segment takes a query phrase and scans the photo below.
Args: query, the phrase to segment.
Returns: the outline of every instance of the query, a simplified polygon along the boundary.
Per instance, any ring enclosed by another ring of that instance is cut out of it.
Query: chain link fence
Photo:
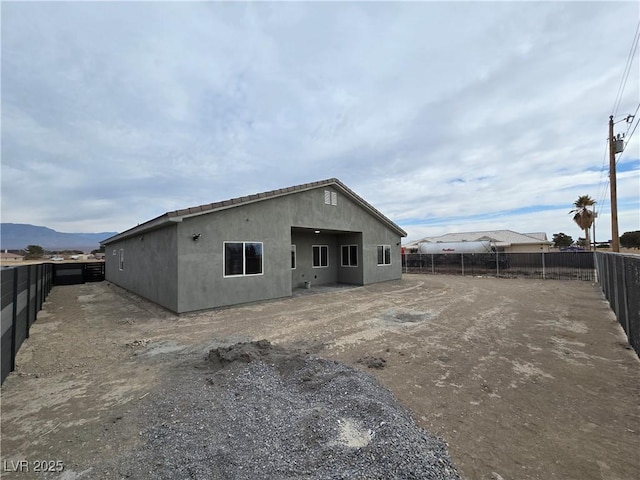
[[[590,252],[551,252],[529,253],[490,253],[470,254],[404,254],[403,259],[403,272],[408,273],[443,274],[482,276],[492,276],[510,278],[526,278],[595,281],[595,274],[594,255]]]
[[[595,256],[598,280],[604,294],[628,338],[629,343],[640,357],[640,255],[630,255],[596,252]]]

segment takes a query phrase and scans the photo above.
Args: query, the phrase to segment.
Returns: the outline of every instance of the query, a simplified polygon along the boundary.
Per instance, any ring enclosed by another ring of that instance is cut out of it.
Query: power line
[[[605,142],[603,157],[602,167],[601,167],[599,183],[598,192],[604,183],[603,194],[596,197],[599,199],[598,204],[602,205],[603,197],[606,196],[608,189],[608,180],[609,182],[608,175],[606,177],[604,173],[608,171],[607,163],[608,139]]]
[[[629,135],[628,133],[630,128],[633,123],[633,121],[630,123],[626,133],[625,134],[626,139],[630,139],[633,135],[640,122],[640,118],[637,117],[638,110],[640,109],[640,103],[639,103],[632,117],[636,120],[633,129]],[[629,142],[629,140],[627,140],[627,141],[623,148],[623,153],[626,148]]]
[[[637,121],[630,135],[627,136],[627,138],[631,138],[633,135],[640,122],[640,121]],[[624,146],[623,153],[626,148],[628,144],[628,140],[627,142]]]
[[[637,119],[637,115],[638,111],[640,108],[640,103],[639,103],[634,113],[633,114],[628,116],[627,118],[631,118],[631,122],[628,123],[627,131],[625,133],[625,137],[627,136],[630,129],[633,123],[634,118],[636,121]]]
[[[626,149],[630,142],[630,140],[633,136],[637,127],[640,122],[640,118],[637,117],[638,110],[640,109],[640,104],[638,104],[634,113],[634,114],[629,116],[628,118],[632,117],[635,121],[635,126],[633,119],[629,124],[625,133],[624,137],[626,140],[623,145],[623,149],[620,153],[620,155],[616,161],[616,166],[622,157]],[[633,129],[629,135],[630,128],[633,124]]]
[[[636,29],[636,30],[630,51],[628,56],[627,61],[614,103],[614,106],[612,111],[612,115],[615,116],[621,103],[623,94],[631,69],[640,37],[640,20]]]
[[[621,80],[614,102],[612,113],[612,118],[616,115],[622,101],[624,91],[626,87],[640,39],[640,20],[637,25],[636,29]],[[607,195],[611,182],[610,173],[605,178],[605,171],[607,171],[607,151],[610,146],[610,139],[607,139],[605,146],[603,157],[603,162],[600,173],[600,177],[598,191],[602,190],[594,207],[594,213],[602,212],[606,202]],[[624,136],[629,139],[632,137],[640,120],[637,115],[640,103],[632,117],[637,120],[630,135],[628,134],[633,122],[628,123],[627,131]],[[621,154],[613,165],[615,166],[622,156]],[[628,144],[628,139],[623,148],[622,153]]]

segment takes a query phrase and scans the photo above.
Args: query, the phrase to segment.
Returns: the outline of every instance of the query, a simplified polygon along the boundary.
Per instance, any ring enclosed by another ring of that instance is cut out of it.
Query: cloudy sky
[[[620,233],[640,229],[640,128],[631,135],[640,115],[630,124],[623,119],[640,105],[640,48],[630,57],[640,19],[639,2],[513,2],[509,2],[313,3],[121,2],[1,3],[2,48],[2,222],[31,223],[66,232],[121,231],[171,210],[333,177],[337,177],[407,231],[409,240],[459,231],[505,229],[527,232],[567,233],[577,239],[581,234],[568,213],[577,196],[587,194],[598,200],[597,240],[611,238],[607,140],[609,115],[615,114],[615,132],[630,135],[624,152],[617,159]]]

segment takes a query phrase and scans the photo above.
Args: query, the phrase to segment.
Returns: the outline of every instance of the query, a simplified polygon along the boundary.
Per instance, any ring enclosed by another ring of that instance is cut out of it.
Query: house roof
[[[24,258],[24,255],[21,255],[9,252],[0,252],[0,258],[5,259],[20,259]]]
[[[328,179],[255,194],[230,199],[183,209],[168,212],[162,215],[102,241],[101,244],[105,245],[120,240],[149,231],[164,227],[172,223],[180,222],[184,219],[249,204],[318,188],[331,186],[348,197],[388,227],[403,237],[407,236],[406,232],[336,178]]]
[[[489,240],[497,246],[506,247],[506,246],[528,244],[552,244],[548,241],[545,232],[527,233],[524,234],[509,230],[494,230],[492,231],[449,233],[441,236],[431,237],[427,237],[410,243],[404,246],[407,247],[416,246],[420,243],[455,242]]]

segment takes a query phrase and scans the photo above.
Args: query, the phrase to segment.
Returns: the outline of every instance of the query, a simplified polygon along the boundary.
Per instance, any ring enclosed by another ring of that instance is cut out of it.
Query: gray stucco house
[[[181,313],[290,296],[295,288],[334,283],[363,285],[402,278],[400,239],[407,233],[337,179],[324,180],[167,213],[105,240],[106,280],[155,302],[177,313]]]

